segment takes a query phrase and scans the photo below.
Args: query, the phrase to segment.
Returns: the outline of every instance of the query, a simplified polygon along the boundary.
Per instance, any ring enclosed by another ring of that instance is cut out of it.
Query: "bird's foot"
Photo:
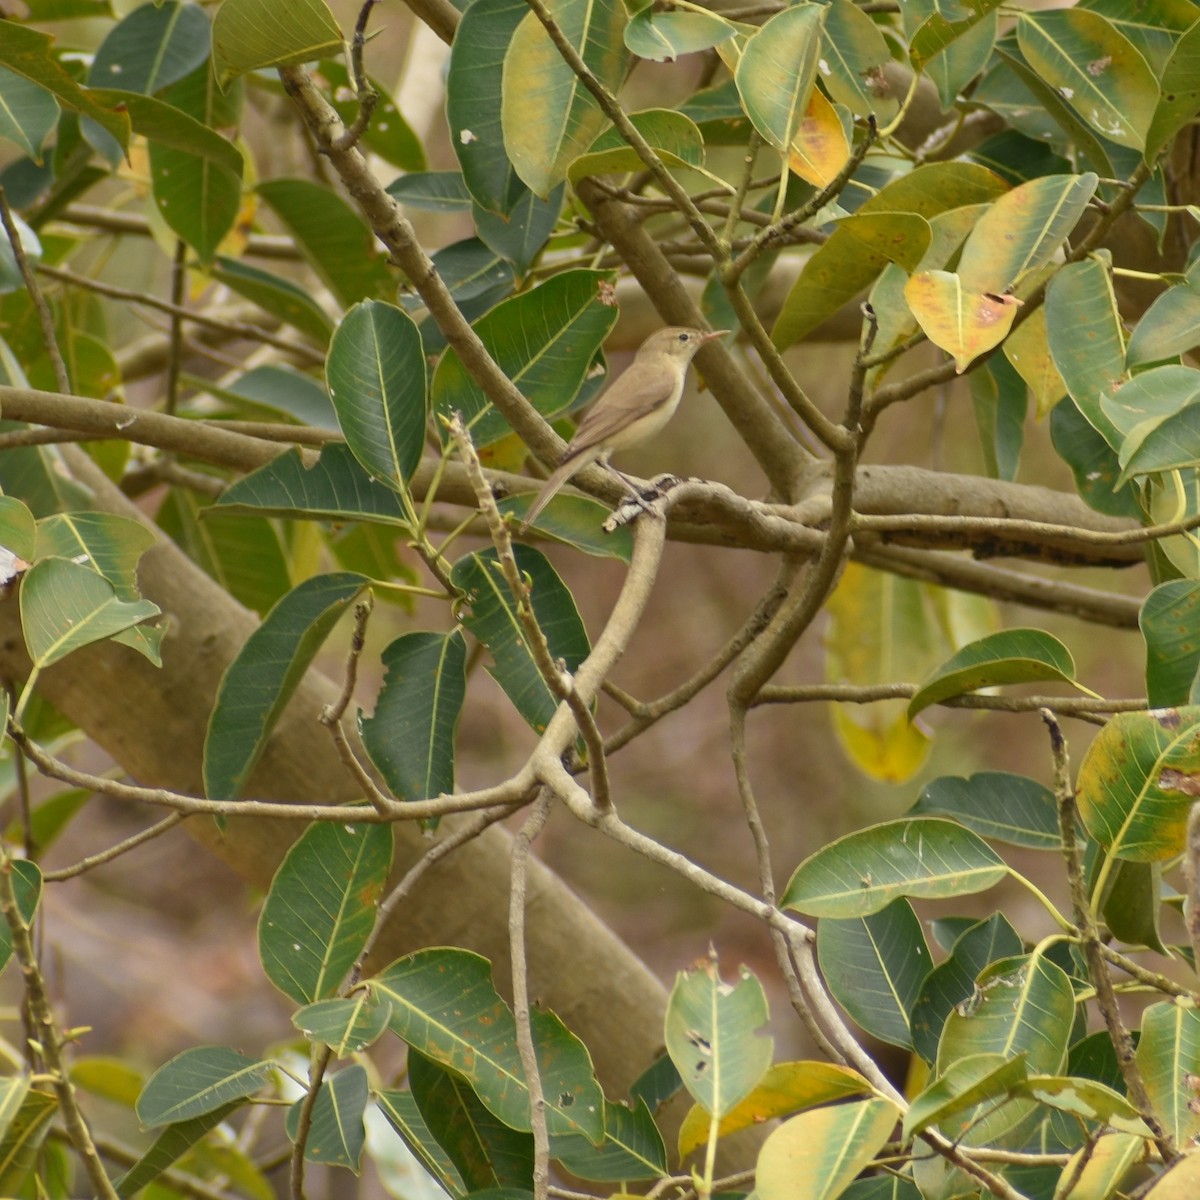
[[[670,474],[662,474],[654,477],[647,486],[634,486],[630,481],[630,494],[614,511],[603,524],[604,532],[612,533],[645,515],[652,514],[660,517],[665,516],[662,503],[672,489],[684,483],[686,479]]]

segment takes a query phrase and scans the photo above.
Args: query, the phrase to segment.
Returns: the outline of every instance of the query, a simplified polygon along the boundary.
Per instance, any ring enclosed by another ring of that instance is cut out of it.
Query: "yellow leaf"
[[[843,125],[833,106],[820,90],[815,88],[789,149],[788,167],[801,178],[819,188],[825,186],[833,180],[850,157],[850,148]]]
[[[751,1093],[731,1110],[719,1124],[718,1137],[724,1137],[755,1124],[851,1096],[872,1094],[873,1089],[866,1079],[849,1068],[817,1061],[782,1062],[771,1067]],[[681,1160],[707,1142],[711,1116],[703,1107],[697,1104],[687,1114],[680,1128],[678,1143]]]
[[[1021,301],[1012,296],[965,291],[958,276],[950,271],[920,271],[910,278],[905,288],[905,297],[913,314],[930,340],[954,358],[957,372],[962,373],[975,358],[998,345],[1008,333]]]
[[[865,707],[865,712],[850,714],[842,705],[834,709],[835,732],[847,756],[864,774],[888,783],[898,784],[910,779],[923,765],[930,749],[931,739],[918,724],[908,722],[906,701],[882,701]]]
[[[1005,355],[1026,383],[1035,399],[1037,420],[1041,421],[1066,393],[1066,386],[1054,363],[1048,344],[1045,311],[1044,307],[1037,310],[1006,338],[1003,348]]]

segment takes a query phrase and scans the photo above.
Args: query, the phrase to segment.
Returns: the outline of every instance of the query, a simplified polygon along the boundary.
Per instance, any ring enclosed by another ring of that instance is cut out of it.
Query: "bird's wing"
[[[670,398],[676,380],[671,372],[663,372],[657,364],[635,362],[626,369],[583,417],[564,457],[575,457],[592,448],[603,445],[616,433],[652,412]]]

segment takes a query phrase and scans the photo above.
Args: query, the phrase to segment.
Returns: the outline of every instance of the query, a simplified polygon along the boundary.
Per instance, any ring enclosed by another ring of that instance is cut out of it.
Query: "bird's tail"
[[[586,463],[578,458],[572,457],[560,464],[547,479],[533,504],[527,512],[519,528],[520,533],[525,533],[550,501],[575,472],[581,469]]]

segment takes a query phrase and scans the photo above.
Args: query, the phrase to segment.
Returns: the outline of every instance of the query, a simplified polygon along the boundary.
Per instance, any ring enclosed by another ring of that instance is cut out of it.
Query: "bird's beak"
[[[730,329],[705,332],[702,337],[702,343],[706,343],[713,340],[720,338],[730,333]]]

